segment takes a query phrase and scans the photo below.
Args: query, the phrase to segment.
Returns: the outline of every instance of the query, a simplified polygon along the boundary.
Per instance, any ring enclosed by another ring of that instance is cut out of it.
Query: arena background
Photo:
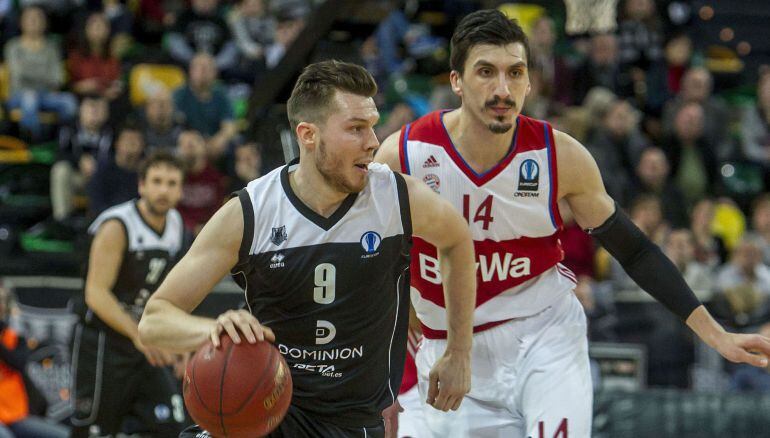
[[[6,48],[0,74],[0,265],[1,285],[16,298],[9,321],[37,347],[27,372],[46,402],[38,407],[53,420],[65,421],[71,410],[69,399],[69,343],[74,317],[69,311],[72,296],[82,293],[82,267],[87,248],[85,228],[98,211],[132,196],[133,156],[114,147],[113,141],[124,124],[136,125],[146,134],[145,152],[158,148],[176,149],[176,138],[183,129],[200,130],[206,139],[206,156],[183,156],[192,170],[181,206],[186,224],[194,234],[229,192],[284,162],[284,151],[294,147],[283,104],[302,66],[329,57],[363,64],[374,74],[381,89],[376,99],[383,118],[376,130],[381,140],[405,123],[430,111],[459,104],[448,88],[448,39],[455,24],[469,11],[496,6],[520,21],[532,40],[532,89],[523,113],[547,120],[582,141],[598,161],[608,190],[645,232],[672,258],[700,297],[725,326],[738,331],[770,331],[770,121],[770,40],[767,36],[770,2],[759,0],[674,1],[630,0],[563,0],[518,2],[455,0],[408,1],[370,0],[156,0],[1,0],[0,5],[0,42]],[[588,313],[595,391],[595,437],[762,436],[770,432],[770,373],[729,364],[694,338],[679,320],[634,286],[616,263],[573,223],[562,232],[567,264],[581,279],[576,292]],[[55,80],[39,84],[35,100],[43,102],[42,93],[68,103],[105,99],[109,113],[93,132],[106,145],[98,150],[93,173],[80,166],[84,117],[73,106],[31,107],[30,101],[16,98],[36,84],[18,82],[10,48],[19,34],[21,10],[32,4],[46,9],[49,25],[45,38],[57,47],[59,57],[47,65]],[[210,51],[219,67],[216,85],[219,106],[203,116],[173,93],[188,81],[187,66],[194,51]],[[228,278],[197,310],[210,316],[239,305],[243,294]],[[110,24],[109,40],[88,42],[87,30],[94,12],[101,12]],[[211,35],[190,28],[185,12],[209,10]],[[128,177],[122,181],[109,177],[117,166]],[[60,163],[70,161],[72,172],[63,178]],[[100,45],[108,47],[99,57],[88,49]]]

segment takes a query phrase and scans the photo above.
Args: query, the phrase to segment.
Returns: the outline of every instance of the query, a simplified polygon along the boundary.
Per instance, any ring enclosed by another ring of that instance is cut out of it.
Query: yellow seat
[[[185,84],[186,79],[184,70],[176,66],[172,65],[138,64],[132,68],[129,77],[129,94],[132,105],[139,106],[145,102],[148,96],[162,88],[171,91]]]

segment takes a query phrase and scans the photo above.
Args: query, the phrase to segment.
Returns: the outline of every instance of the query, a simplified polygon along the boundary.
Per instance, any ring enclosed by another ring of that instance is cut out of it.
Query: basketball
[[[214,437],[250,438],[265,435],[275,429],[282,420],[290,404],[292,393],[292,379],[287,365],[281,354],[271,343],[264,341],[251,344],[245,341],[236,345],[226,334],[221,337],[221,346],[217,348],[209,341],[196,352],[187,365],[183,386],[184,401],[191,418]]]

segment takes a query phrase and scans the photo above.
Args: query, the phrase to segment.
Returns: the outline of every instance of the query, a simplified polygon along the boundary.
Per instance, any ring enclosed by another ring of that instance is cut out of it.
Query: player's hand
[[[767,367],[770,354],[770,338],[757,334],[740,334],[724,332],[717,337],[713,346],[724,358],[735,363],[746,363],[758,367]]]
[[[449,410],[458,410],[464,396],[469,392],[471,383],[470,351],[447,350],[431,369],[429,376],[429,385],[427,403],[437,409],[445,412]]]
[[[175,363],[175,357],[173,354],[161,349],[146,346],[137,339],[134,343],[135,347],[143,354],[151,365],[155,367],[162,367],[172,365]]]
[[[253,344],[259,341],[267,340],[271,342],[275,341],[275,336],[271,329],[261,325],[257,319],[249,312],[240,308],[239,310],[230,310],[218,316],[216,322],[211,331],[210,336],[212,342],[215,347],[219,347],[220,343],[220,335],[224,331],[228,334],[235,344],[241,343],[241,334],[245,337],[248,342]]]
[[[399,413],[404,411],[399,402],[397,398],[394,403],[390,406],[386,408],[382,411],[382,416],[384,421],[385,427],[385,433],[384,438],[397,438],[398,428],[398,423]]]

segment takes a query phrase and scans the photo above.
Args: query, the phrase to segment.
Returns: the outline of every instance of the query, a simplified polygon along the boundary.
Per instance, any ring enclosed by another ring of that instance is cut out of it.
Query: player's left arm
[[[428,402],[436,408],[444,411],[458,408],[464,395],[470,390],[470,354],[472,339],[473,316],[476,302],[476,269],[472,239],[466,222],[455,210],[450,203],[433,192],[426,184],[404,174],[409,194],[413,233],[435,246],[438,251],[443,281],[447,318],[447,347],[443,356],[436,363],[430,373],[430,386],[428,394]]]
[[[615,203],[605,190],[598,167],[589,152],[577,141],[564,133],[554,130],[557,155],[559,198],[565,200],[574,214],[577,223],[599,241],[610,254],[617,259],[631,278],[643,289],[681,318],[702,340],[732,362],[743,362],[762,367],[767,366],[767,358],[770,354],[770,339],[756,334],[735,334],[727,332],[713,318],[696,297],[676,268],[657,246],[648,239],[643,233]]]

